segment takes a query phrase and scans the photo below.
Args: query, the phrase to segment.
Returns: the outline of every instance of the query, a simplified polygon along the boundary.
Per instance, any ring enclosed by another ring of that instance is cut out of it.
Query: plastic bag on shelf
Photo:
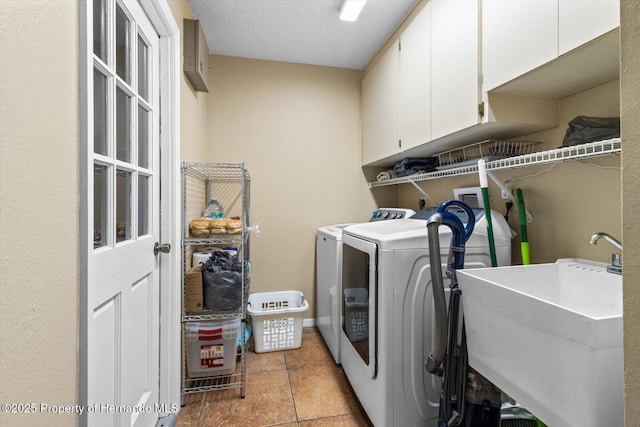
[[[604,118],[598,117],[578,116],[569,122],[569,126],[566,131],[563,141],[563,146],[566,147],[587,143],[606,140],[620,137],[620,118],[616,117]]]
[[[238,256],[225,251],[214,251],[211,256],[202,267],[203,283],[204,309],[214,311],[220,313],[225,313],[232,312],[240,308],[242,303],[242,262]],[[249,285],[248,274],[248,265],[246,269],[247,274],[246,287],[246,293]]]

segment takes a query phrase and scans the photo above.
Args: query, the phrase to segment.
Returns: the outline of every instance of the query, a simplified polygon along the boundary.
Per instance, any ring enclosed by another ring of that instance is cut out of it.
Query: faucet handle
[[[613,253],[612,256],[612,265],[616,267],[622,267],[622,254],[620,253]]]
[[[622,273],[622,254],[618,253],[613,253],[612,256],[612,264],[607,266],[606,271],[607,269],[607,272],[616,274],[621,275]]]

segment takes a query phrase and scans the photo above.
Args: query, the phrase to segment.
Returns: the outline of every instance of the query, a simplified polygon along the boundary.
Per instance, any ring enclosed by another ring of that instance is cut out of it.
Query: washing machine
[[[340,364],[340,335],[342,306],[341,301],[341,286],[342,240],[342,230],[351,224],[339,224],[320,227],[317,231],[316,246],[316,294],[317,326],[336,363]],[[374,210],[368,222],[379,222],[409,218],[416,213],[412,209],[390,208],[382,208]]]
[[[340,334],[342,367],[353,389],[371,422],[378,427],[437,426],[441,384],[441,378],[428,373],[425,368],[425,361],[433,349],[435,320],[426,221],[434,211],[421,211],[412,218],[395,221],[351,225],[343,229],[342,299],[343,317]],[[466,243],[465,268],[475,268],[491,266],[491,260],[487,234],[487,224],[483,210],[474,210],[476,218],[474,232]],[[501,214],[493,211],[492,218],[498,265],[510,265],[512,232]],[[442,225],[439,229],[443,270],[445,272],[452,230]],[[461,210],[458,214],[465,224],[467,215]],[[449,286],[445,279],[445,290]]]

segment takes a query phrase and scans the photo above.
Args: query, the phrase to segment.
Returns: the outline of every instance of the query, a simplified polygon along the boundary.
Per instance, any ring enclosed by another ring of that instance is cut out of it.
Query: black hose
[[[455,426],[460,425],[464,418],[465,412],[466,388],[467,366],[468,360],[464,327],[464,323],[460,325],[461,319],[460,313],[461,297],[461,292],[453,278],[452,282],[452,286],[449,304],[449,326],[448,349],[444,363],[445,365],[446,373],[443,385],[443,395],[444,413],[445,417],[448,421],[448,425]],[[460,334],[460,326],[463,328]]]

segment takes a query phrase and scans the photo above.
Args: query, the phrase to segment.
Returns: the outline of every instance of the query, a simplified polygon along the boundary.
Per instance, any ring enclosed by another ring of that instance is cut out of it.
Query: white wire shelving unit
[[[518,168],[560,162],[564,161],[591,158],[612,155],[621,153],[621,138],[616,138],[607,140],[567,147],[504,158],[486,162],[487,171]],[[370,188],[407,183],[412,183],[449,177],[459,176],[478,172],[477,163],[437,171],[378,181],[369,182]]]

